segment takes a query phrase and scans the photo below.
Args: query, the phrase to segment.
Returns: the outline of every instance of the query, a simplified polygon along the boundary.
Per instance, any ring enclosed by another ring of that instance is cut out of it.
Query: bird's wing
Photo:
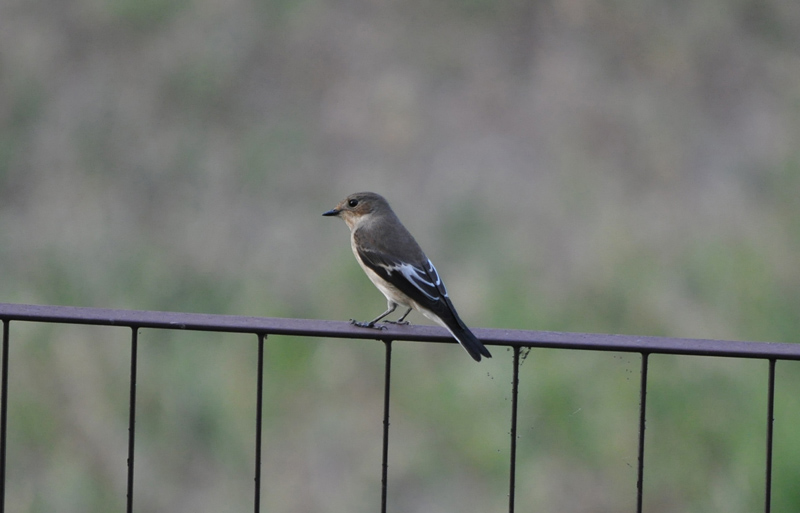
[[[419,264],[404,262],[392,256],[382,252],[370,249],[358,248],[358,255],[364,263],[378,275],[415,301],[429,309],[438,313],[440,305],[449,307],[449,300],[446,289],[432,263],[427,259]]]
[[[482,356],[491,357],[490,353],[461,320],[448,296],[446,289],[435,268],[429,259],[425,258],[420,264],[413,264],[402,261],[383,252],[377,250],[358,247],[357,252],[362,262],[379,276],[441,320],[451,333],[476,361],[480,361]]]

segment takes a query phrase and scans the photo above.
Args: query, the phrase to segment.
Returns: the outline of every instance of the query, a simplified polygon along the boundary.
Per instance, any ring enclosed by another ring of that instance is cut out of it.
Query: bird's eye
[[[351,199],[347,202],[350,207],[354,207],[358,205],[358,203],[359,203],[357,199]]]

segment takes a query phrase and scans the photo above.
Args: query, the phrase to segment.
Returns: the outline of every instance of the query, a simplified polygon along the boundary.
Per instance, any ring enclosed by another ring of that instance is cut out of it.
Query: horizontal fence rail
[[[456,343],[447,331],[439,327],[388,324],[384,329],[364,329],[343,321],[250,317],[206,314],[0,303],[0,320],[3,328],[0,394],[0,511],[5,510],[6,462],[9,351],[9,325],[13,322],[28,322],[112,326],[131,328],[131,344],[127,492],[127,512],[133,511],[137,355],[138,329],[143,328],[255,334],[258,345],[257,397],[256,411],[254,511],[260,511],[261,448],[263,368],[263,348],[266,337],[272,335],[380,340],[384,343],[386,354],[385,363],[381,497],[381,512],[387,512],[389,421],[392,342],[400,340],[434,343]],[[519,368],[521,363],[520,352],[521,348],[545,348],[636,353],[641,354],[636,512],[642,512],[648,361],[651,354],[691,355],[768,360],[769,364],[767,395],[765,487],[765,512],[770,513],[772,469],[775,366],[777,360],[800,360],[800,344],[732,341],[717,340],[496,329],[473,329],[474,334],[486,345],[503,346],[513,348],[513,378],[511,388],[510,455],[508,512],[513,513],[515,508],[516,451]]]
[[[380,340],[455,343],[450,334],[443,328],[437,326],[399,325],[387,324],[383,330],[363,329],[345,321],[252,317],[225,315],[57,306],[46,306],[0,303],[0,320],[114,326],[224,332]],[[800,360],[800,344],[638,336],[477,328],[471,330],[486,345],[490,345],[625,352],[793,360]]]

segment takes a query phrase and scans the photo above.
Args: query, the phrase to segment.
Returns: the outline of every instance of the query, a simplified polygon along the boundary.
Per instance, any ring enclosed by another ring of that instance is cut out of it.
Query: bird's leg
[[[386,323],[400,325],[407,325],[410,323],[407,321],[405,321],[405,319],[412,310],[410,306],[407,311],[396,321],[387,320],[383,322]]]
[[[360,327],[382,329],[386,328],[382,326],[375,326],[375,323],[382,319],[393,312],[397,308],[397,303],[389,302],[387,310],[377,317],[371,321],[367,322],[356,321],[355,319],[351,319],[350,323],[356,326]]]

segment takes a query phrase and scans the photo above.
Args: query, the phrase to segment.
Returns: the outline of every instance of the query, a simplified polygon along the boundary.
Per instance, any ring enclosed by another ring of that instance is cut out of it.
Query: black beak
[[[340,210],[334,209],[333,209],[321,214],[324,216],[337,216],[340,212]]]

